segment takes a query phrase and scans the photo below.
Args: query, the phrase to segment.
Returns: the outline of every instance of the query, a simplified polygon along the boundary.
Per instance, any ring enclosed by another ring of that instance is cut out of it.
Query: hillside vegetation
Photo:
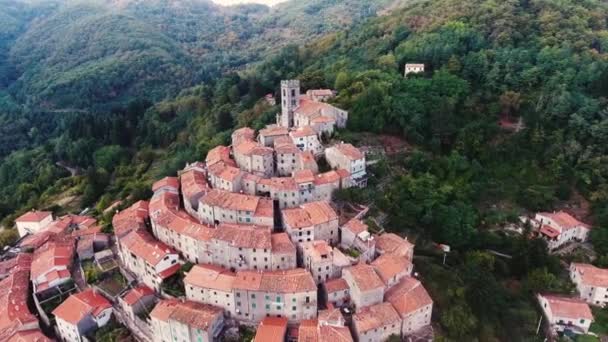
[[[0,211],[6,225],[23,209],[50,206],[56,194],[68,190],[108,223],[110,214],[101,214],[114,199],[124,200],[123,205],[150,195],[149,184],[160,176],[172,175],[188,162],[202,159],[210,147],[227,142],[233,127],[247,125],[258,128],[273,120],[276,109],[259,100],[265,93],[276,92],[280,79],[299,78],[304,88],[333,87],[340,91],[335,103],[350,111],[348,130],[338,132],[337,138],[358,142],[365,132],[396,135],[413,145],[411,153],[377,164],[368,189],[340,192],[341,198],[374,204],[373,212],[387,213],[389,229],[417,237],[416,267],[435,302],[438,340],[475,341],[534,341],[539,314],[532,295],[539,291],[571,292],[571,284],[564,278],[558,257],[547,254],[545,242],[496,232],[495,228],[517,221],[519,215],[539,210],[551,210],[583,202],[584,219],[594,225],[592,236],[598,265],[608,266],[608,53],[608,6],[601,0],[578,0],[431,0],[408,2],[385,15],[352,22],[352,27],[339,32],[329,32],[308,45],[288,45],[248,71],[219,73],[223,76],[183,90],[176,96],[159,102],[121,95],[129,104],[100,114],[81,113],[44,117],[18,115],[20,120],[3,119],[13,124],[21,149],[5,157],[0,167]],[[154,41],[155,47],[167,43],[165,58],[195,62],[206,55],[193,53],[194,42],[185,36],[179,44],[173,39]],[[259,23],[289,6],[283,5],[274,12],[250,5],[247,19]],[[426,63],[426,74],[403,78],[403,67],[406,62]],[[297,24],[305,32],[313,27],[295,19],[283,24],[279,20],[264,24],[297,36],[298,29],[286,30],[284,25]],[[59,159],[83,169],[81,176],[69,178],[53,163]],[[450,244],[453,248],[445,268],[430,241]],[[130,85],[139,84],[152,94],[172,85],[177,89],[176,79],[147,89],[141,79]],[[237,45],[233,56],[248,56],[255,39],[248,45]],[[23,98],[7,97],[11,107],[19,109]],[[309,4],[341,5],[343,1],[313,1]],[[503,259],[487,252],[489,248],[512,256]],[[498,124],[515,123],[524,123],[519,131]],[[19,93],[21,79],[8,89]],[[157,26],[150,18],[140,27]],[[216,44],[227,44],[224,35]],[[142,34],[140,44],[145,44],[147,36]],[[63,91],[52,98],[67,96]]]

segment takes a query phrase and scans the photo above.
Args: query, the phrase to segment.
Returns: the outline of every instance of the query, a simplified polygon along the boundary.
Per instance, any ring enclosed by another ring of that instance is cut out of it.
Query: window
[[[270,305],[268,304],[266,304],[265,307],[266,310],[270,310]]]
[[[292,311],[296,311],[296,306],[292,306]]]
[[[277,296],[276,298],[276,302],[279,302],[280,304],[281,300],[281,297]]]
[[[254,299],[256,298],[255,294],[251,294],[251,298]]]
[[[253,303],[251,304],[253,309],[257,308],[256,307],[256,303]]]

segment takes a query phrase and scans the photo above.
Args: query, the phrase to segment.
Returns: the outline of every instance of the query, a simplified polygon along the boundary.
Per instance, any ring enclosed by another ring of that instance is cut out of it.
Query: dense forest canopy
[[[413,146],[409,154],[376,165],[368,189],[338,193],[342,198],[375,204],[373,209],[387,214],[389,229],[417,237],[417,267],[436,302],[442,338],[465,341],[534,340],[538,315],[531,296],[538,291],[572,291],[555,256],[548,255],[543,241],[500,235],[493,228],[519,220],[517,216],[537,211],[579,206],[584,219],[593,224],[592,238],[599,265],[608,266],[608,4],[598,0],[452,0],[404,1],[377,16],[369,1],[290,1],[273,9],[252,5],[224,10],[204,1],[119,1],[108,4],[45,5],[42,12],[21,9],[20,5],[0,9],[0,15],[22,25],[1,27],[0,94],[0,216],[7,227],[16,214],[33,207],[50,207],[60,212],[72,208],[67,198],[77,198],[76,208],[90,207],[107,223],[110,216],[102,211],[117,199],[125,204],[150,195],[150,183],[159,177],[173,174],[187,162],[202,160],[209,148],[228,141],[232,128],[247,125],[259,128],[272,121],[278,109],[260,100],[266,93],[276,92],[280,79],[299,78],[304,89],[327,87],[338,89],[337,105],[350,111],[349,129],[338,132],[337,138],[358,142],[368,134],[397,136]],[[446,269],[434,262],[437,253],[422,247],[429,241],[448,243],[454,247]],[[425,74],[403,77],[404,63],[425,63]],[[487,253],[492,248],[513,256],[507,260]],[[81,169],[76,178],[56,162]],[[195,20],[198,8],[207,20]]]

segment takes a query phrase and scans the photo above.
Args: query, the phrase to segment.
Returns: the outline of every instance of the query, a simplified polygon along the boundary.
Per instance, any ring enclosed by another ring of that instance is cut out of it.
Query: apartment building
[[[269,125],[265,128],[260,130],[258,136],[258,140],[263,146],[270,147],[274,146],[274,141],[282,137],[289,137],[289,132],[288,128],[276,125]]]
[[[307,241],[322,240],[329,242],[330,244],[337,243],[338,239],[338,216],[328,202],[322,201],[301,204],[299,208],[284,209],[282,212],[283,225],[286,233],[288,233],[293,241],[299,243]]]
[[[348,284],[344,278],[338,278],[334,279],[331,279],[322,284],[324,292],[325,301],[337,307],[340,307],[350,302],[350,288]]]
[[[345,143],[341,143],[325,149],[325,155],[326,159],[330,166],[335,169],[344,169],[350,173],[352,185],[361,187],[365,186],[367,182],[366,165],[366,159],[364,153],[352,145]]]
[[[148,233],[142,230],[137,230],[131,232],[121,239],[118,240],[119,254],[121,260],[124,266],[135,275],[146,285],[155,291],[159,291],[163,280],[171,276],[177,272],[181,266],[177,252],[165,244],[156,240]]]
[[[109,322],[112,314],[112,305],[106,298],[92,289],[88,288],[82,292],[76,293],[71,295],[53,311],[60,337],[63,341],[70,342],[76,342],[87,341],[83,336],[87,335],[104,326]]]
[[[168,300],[161,300],[154,308],[150,314],[153,334],[153,341],[158,342],[172,342],[176,341],[195,342],[208,341],[210,342],[219,341],[220,334],[224,326],[224,322],[223,313],[221,308],[205,304],[190,301]]]
[[[300,126],[290,131],[289,135],[299,150],[304,151],[310,151],[314,155],[319,155],[323,153],[323,147],[316,131],[310,126]]]
[[[590,264],[578,263],[572,263],[570,266],[570,277],[572,281],[576,286],[580,298],[592,305],[604,307],[608,301],[608,269],[603,269]]]
[[[300,169],[301,150],[296,146],[290,137],[281,137],[274,140],[274,150],[276,158],[276,169],[278,176],[284,177],[291,176],[295,171]]]
[[[392,335],[401,336],[401,318],[393,306],[389,302],[385,302],[366,307],[358,310],[353,316],[353,332],[358,342],[369,342],[386,341]]]
[[[231,136],[231,146],[235,146],[245,141],[248,141],[255,140],[255,132],[256,131],[251,128],[247,127],[244,127],[234,130]]]
[[[145,201],[138,201],[128,208],[117,213],[113,216],[112,225],[114,229],[114,233],[117,239],[120,239],[132,231],[140,229],[146,229],[149,222],[149,202]]]
[[[346,281],[350,289],[350,296],[352,301],[358,309],[380,303],[383,301],[385,286],[381,279],[377,274],[372,266],[364,264],[359,264],[357,265],[343,269],[342,276]]]
[[[200,198],[205,194],[211,190],[207,182],[207,174],[203,163],[194,163],[186,166],[186,168],[181,172],[179,177],[181,188],[183,203],[185,211],[193,217],[197,217],[198,206]]]
[[[349,259],[341,252],[337,249],[330,246],[326,241],[320,240],[303,242],[300,245],[302,253],[303,264],[304,268],[310,271],[317,284],[319,284],[334,278],[339,278],[342,273],[342,269],[351,265]]]
[[[41,294],[48,291],[51,291],[60,285],[70,282],[72,278],[70,271],[73,261],[75,253],[75,240],[70,236],[56,236],[34,251],[31,266],[31,271],[30,276],[35,294]]]
[[[276,233],[271,235],[271,246],[272,250],[271,257],[272,270],[284,270],[293,269],[297,267],[297,254],[295,246],[289,237],[289,235],[285,233]]]
[[[372,260],[371,265],[374,269],[387,288],[390,288],[406,277],[411,275],[413,267],[411,260],[403,256],[392,254],[383,254],[373,261]]]
[[[235,193],[214,189],[202,197],[200,201],[198,215],[201,222],[212,225],[216,225],[220,223],[250,224],[262,226],[274,226],[274,210],[272,200],[256,196]]]
[[[230,147],[219,145],[208,151],[205,161],[206,167],[210,167],[215,164],[220,162],[226,164],[226,165],[235,167],[236,165],[235,161],[229,156],[231,152]]]
[[[235,303],[233,289],[236,278],[236,274],[227,269],[218,266],[207,264],[195,265],[186,275],[184,279],[186,298],[191,301],[213,305],[221,308],[226,311],[229,315],[233,316],[236,314],[235,309]]]
[[[241,189],[242,179],[245,173],[237,167],[222,161],[208,166],[208,180],[212,188],[232,192],[239,192]]]
[[[402,321],[401,333],[405,336],[414,333],[422,328],[431,324],[433,301],[426,290],[418,280],[409,276],[402,279],[385,293],[385,301],[391,303],[399,315]]]
[[[236,318],[241,320],[257,322],[268,316],[285,317],[291,324],[302,320],[315,318],[317,314],[317,287],[310,273],[303,269],[295,269],[291,270],[263,272],[247,271],[237,272],[237,278],[232,286],[235,297],[236,310]]]
[[[240,169],[246,172],[263,177],[271,177],[274,173],[274,150],[269,147],[263,146],[252,140],[245,140],[236,145],[233,146],[233,151],[235,162]]]
[[[250,225],[243,225],[227,224],[223,223],[218,226],[213,235],[213,264],[221,266],[226,268],[238,270],[253,269],[258,270],[273,270],[272,259],[271,227],[261,227]]]

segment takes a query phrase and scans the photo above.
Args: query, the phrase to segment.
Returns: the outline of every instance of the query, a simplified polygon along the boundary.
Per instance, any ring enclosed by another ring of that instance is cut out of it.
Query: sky
[[[223,5],[232,5],[244,3],[257,3],[264,4],[270,6],[272,6],[282,2],[285,2],[287,0],[211,0],[214,2]]]

